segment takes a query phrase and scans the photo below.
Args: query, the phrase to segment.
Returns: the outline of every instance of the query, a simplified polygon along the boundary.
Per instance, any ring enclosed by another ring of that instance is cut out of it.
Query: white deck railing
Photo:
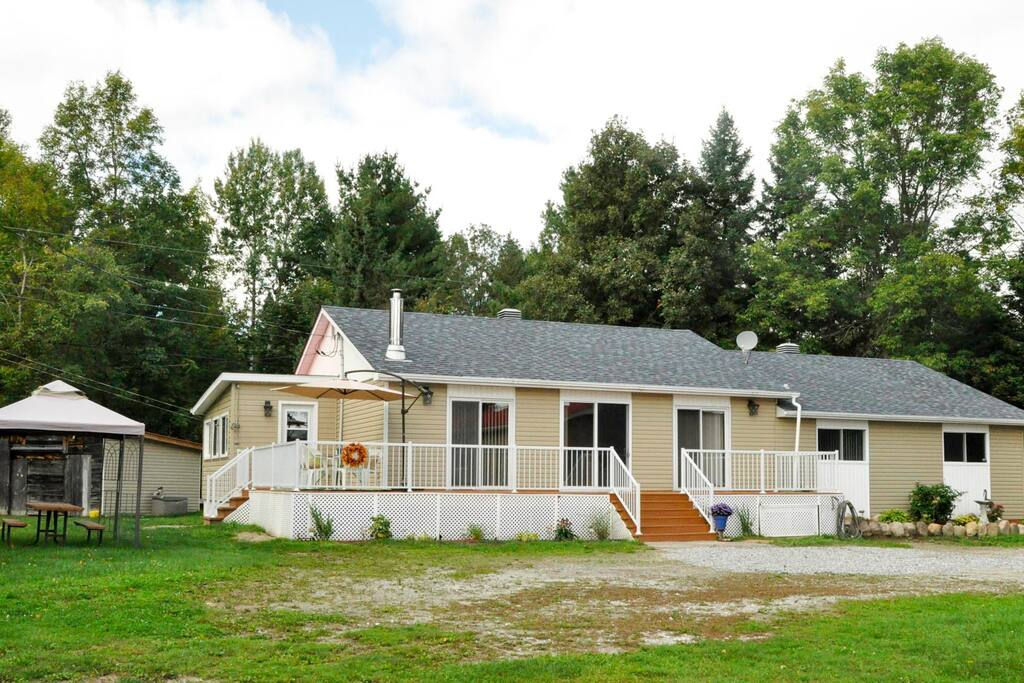
[[[434,489],[447,490],[485,489],[490,490],[595,490],[615,493],[638,527],[640,518],[640,487],[613,448],[579,448],[544,446],[517,446],[361,442],[367,449],[367,461],[358,467],[349,467],[342,461],[342,451],[347,442],[333,441],[296,442],[252,448],[252,485],[259,488],[338,490]]]
[[[680,449],[678,465],[679,489],[684,493],[688,495],[694,507],[698,510],[708,523],[710,528],[714,528],[710,510],[714,502],[715,487],[703,470],[694,460],[686,449]]]
[[[231,498],[238,495],[252,484],[251,471],[253,449],[244,449],[207,478],[204,500],[204,515],[211,518],[216,517],[220,507],[226,505]]]
[[[709,450],[681,450],[680,457],[687,454],[717,489],[769,492],[806,491],[832,492],[838,490],[838,452],[832,451]]]

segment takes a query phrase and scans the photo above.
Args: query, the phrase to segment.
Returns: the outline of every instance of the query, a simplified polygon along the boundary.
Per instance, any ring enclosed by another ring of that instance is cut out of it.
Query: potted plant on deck
[[[726,503],[715,503],[710,509],[714,524],[716,533],[721,537],[725,530],[728,519],[733,513],[733,509]]]

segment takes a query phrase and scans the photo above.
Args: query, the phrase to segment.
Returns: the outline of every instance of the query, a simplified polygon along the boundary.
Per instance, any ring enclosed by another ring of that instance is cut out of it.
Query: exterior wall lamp
[[[428,386],[424,385],[423,389],[424,389],[422,396],[424,406],[425,405],[431,405],[433,397],[433,392]]]
[[[757,416],[759,408],[759,404],[753,399],[748,399],[747,406],[749,415],[753,417],[753,416]]]
[[[263,407],[264,417],[271,417],[272,413],[272,404],[270,400],[265,400]]]

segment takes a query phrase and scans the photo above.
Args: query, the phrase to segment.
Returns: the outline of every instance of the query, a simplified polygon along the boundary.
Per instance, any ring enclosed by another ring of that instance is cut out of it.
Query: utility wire
[[[84,384],[86,388],[104,393],[119,399],[140,404],[148,408],[162,411],[197,422],[201,420],[196,416],[149,403],[115,391],[93,384],[94,380],[84,379],[74,381],[79,384]],[[75,373],[59,373],[47,370],[41,367],[20,361],[7,358],[6,361],[22,367],[28,370],[58,379],[62,379],[69,375],[75,375]],[[0,355],[9,353],[0,349]]]
[[[6,350],[0,350],[1,353],[25,362],[29,362],[85,380],[118,391],[170,407],[179,410],[183,410],[188,413],[188,409],[176,404],[153,398],[137,392],[121,387],[90,378],[82,374],[70,371],[60,367],[51,365],[28,357],[22,356]]]

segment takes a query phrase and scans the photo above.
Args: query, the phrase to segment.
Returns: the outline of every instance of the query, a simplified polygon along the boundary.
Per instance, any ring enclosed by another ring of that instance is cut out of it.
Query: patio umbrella
[[[417,398],[395,390],[369,383],[349,379],[335,378],[307,383],[297,384],[273,389],[273,391],[280,391],[316,399],[325,398],[333,398],[341,400],[368,400],[391,401],[400,400],[404,398]]]

